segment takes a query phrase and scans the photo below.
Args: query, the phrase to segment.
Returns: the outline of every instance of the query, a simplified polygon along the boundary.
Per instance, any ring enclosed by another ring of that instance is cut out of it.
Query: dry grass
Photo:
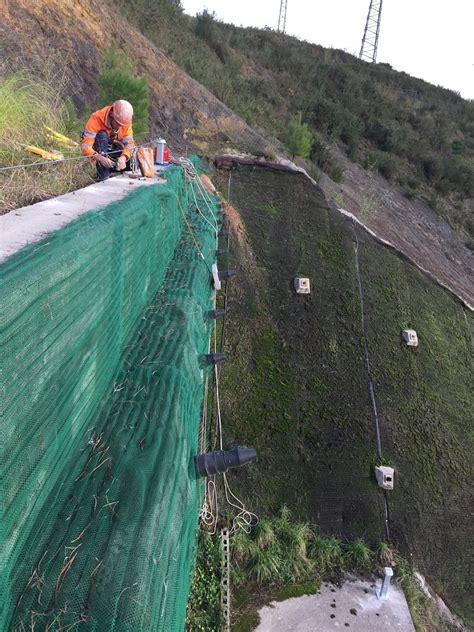
[[[67,158],[80,156],[78,148],[70,147],[48,138],[45,125],[77,140],[81,127],[71,103],[64,99],[65,85],[64,74],[56,72],[52,63],[49,72],[46,64],[45,78],[39,79],[23,71],[8,75],[4,72],[0,72],[5,77],[0,84],[0,166],[8,166],[39,163],[44,160],[40,157],[26,152],[24,146],[33,144],[49,151],[58,150]],[[22,168],[0,172],[0,214],[84,186],[92,181],[94,170],[87,160],[80,159]]]
[[[24,168],[13,171],[0,172],[0,215],[21,207],[65,193],[93,183],[95,170],[86,159],[68,162],[52,162],[51,164],[35,167]]]

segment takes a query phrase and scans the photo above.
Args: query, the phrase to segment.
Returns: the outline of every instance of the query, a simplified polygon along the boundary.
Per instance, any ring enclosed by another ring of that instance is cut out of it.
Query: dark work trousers
[[[98,182],[109,178],[112,170],[114,170],[118,159],[122,153],[123,147],[122,143],[118,141],[111,141],[106,131],[99,131],[96,136],[93,148],[96,152],[109,157],[114,163],[114,167],[110,168],[104,167],[98,161],[96,164]],[[125,170],[129,170],[130,166],[129,159],[127,159],[126,167]],[[122,174],[124,170],[118,172]]]

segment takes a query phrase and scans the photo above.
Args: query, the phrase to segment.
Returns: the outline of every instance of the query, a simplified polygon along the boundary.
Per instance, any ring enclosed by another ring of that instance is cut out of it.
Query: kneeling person
[[[85,156],[89,156],[96,162],[97,170],[97,177],[99,181],[105,180],[110,176],[111,170],[122,172],[130,168],[129,160],[135,147],[132,128],[133,108],[127,100],[117,100],[111,106],[107,106],[91,114],[85,126],[81,136],[81,151]]]

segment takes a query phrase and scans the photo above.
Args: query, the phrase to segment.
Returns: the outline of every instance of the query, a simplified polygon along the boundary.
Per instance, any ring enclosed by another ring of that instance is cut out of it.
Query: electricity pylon
[[[365,28],[360,51],[359,58],[371,62],[375,62],[377,53],[381,16],[383,0],[370,0],[370,4]]]
[[[278,23],[278,27],[277,31],[280,32],[285,33],[286,26],[287,6],[287,0],[281,0],[279,16]]]

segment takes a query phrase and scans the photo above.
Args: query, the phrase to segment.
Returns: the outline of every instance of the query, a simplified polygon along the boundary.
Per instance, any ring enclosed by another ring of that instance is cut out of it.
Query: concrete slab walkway
[[[261,622],[254,632],[331,632],[335,630],[346,630],[356,632],[383,632],[387,631],[414,632],[415,630],[403,591],[396,585],[390,586],[388,597],[385,601],[379,601],[374,591],[380,588],[381,580],[375,584],[359,579],[352,580],[347,579],[341,587],[326,583],[322,585],[320,594],[304,596],[270,604],[259,611]]]

